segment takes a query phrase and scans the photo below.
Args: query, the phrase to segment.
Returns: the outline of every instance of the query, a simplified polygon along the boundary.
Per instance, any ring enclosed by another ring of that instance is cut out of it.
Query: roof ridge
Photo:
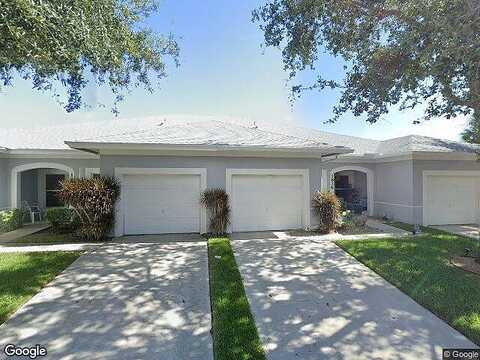
[[[365,137],[350,135],[337,133],[320,129],[314,128],[310,128],[303,126],[296,126],[297,128],[301,128],[301,129],[318,131],[324,133],[334,136],[341,136],[350,138],[359,139],[367,141],[371,141],[380,142],[381,140],[374,139]]]
[[[319,145],[325,145],[337,147],[348,148],[344,146],[339,146],[320,141],[315,141],[312,139],[307,138],[302,136],[302,137],[297,136],[278,132],[270,130],[261,129],[257,127],[255,128],[249,127],[243,124],[233,123],[234,125],[242,127],[247,129],[261,131],[261,132],[273,134],[290,138],[300,140],[312,142]],[[221,122],[226,124],[226,122],[222,120],[212,120],[214,121]]]

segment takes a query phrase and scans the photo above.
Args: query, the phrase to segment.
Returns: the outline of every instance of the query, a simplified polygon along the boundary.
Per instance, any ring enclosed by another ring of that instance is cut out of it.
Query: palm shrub
[[[229,197],[225,190],[218,188],[214,188],[205,190],[201,195],[200,203],[209,211],[210,218],[209,221],[209,231],[216,235],[220,235],[226,233],[228,225],[230,224],[230,212]]]
[[[97,177],[77,179],[79,178],[70,178],[62,181],[60,190],[58,194],[59,199],[65,204],[73,209],[79,220],[79,226],[77,230],[77,235],[86,240],[98,241],[106,238],[113,228],[115,219],[115,204],[120,195],[120,185],[114,177],[98,176]]]
[[[328,233],[332,232],[336,229],[339,224],[341,212],[341,203],[337,196],[333,192],[325,191],[316,191],[312,198],[312,206],[314,213],[318,218],[319,222],[319,229],[324,232]]]

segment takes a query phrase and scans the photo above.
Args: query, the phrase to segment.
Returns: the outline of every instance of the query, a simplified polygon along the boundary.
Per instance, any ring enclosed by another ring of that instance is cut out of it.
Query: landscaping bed
[[[212,312],[212,328],[214,355],[215,360],[233,360],[237,359],[260,360],[266,359],[245,292],[241,276],[228,238],[213,238],[208,240],[208,250],[210,281],[210,293]]]
[[[372,234],[383,233],[380,230],[366,226],[353,226],[351,227],[340,228],[336,231],[342,235],[353,235]],[[317,230],[311,230],[309,231],[300,229],[293,230],[287,231],[287,235],[295,237],[303,237],[316,236],[329,235],[324,232]]]
[[[480,276],[463,270],[454,266],[451,262],[452,257],[462,255],[465,248],[473,248],[477,246],[475,240],[465,237],[430,228],[422,228],[423,234],[416,236],[372,240],[354,241],[343,240],[336,242],[339,246],[419,303],[447,322],[474,342],[480,345]],[[390,225],[408,230],[412,227],[406,224],[398,223]]]
[[[63,234],[55,233],[50,229],[46,229],[39,232],[19,238],[9,243],[9,245],[14,244],[34,244],[38,245],[43,244],[58,244],[81,243],[85,243],[86,241],[79,238],[70,233]],[[87,242],[92,242],[91,240]]]
[[[80,252],[48,252],[43,253],[0,253],[0,324],[4,322],[22,305],[26,302],[42,288],[80,256]]]
[[[367,226],[352,226],[354,227],[341,228],[337,230],[338,233],[342,235],[355,235],[370,234],[374,234],[383,233],[383,231]]]

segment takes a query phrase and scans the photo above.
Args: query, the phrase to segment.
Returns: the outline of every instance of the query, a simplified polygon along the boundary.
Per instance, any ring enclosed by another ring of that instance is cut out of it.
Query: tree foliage
[[[400,109],[414,108],[421,104],[426,104],[424,119],[442,116],[448,118],[461,114],[480,113],[480,2],[476,0],[433,0],[429,1],[407,0],[272,0],[253,12],[253,20],[259,23],[264,33],[266,46],[281,47],[285,68],[293,79],[297,72],[308,68],[321,70],[319,60],[323,51],[345,59],[345,78],[341,81],[333,81],[321,73],[315,83],[295,85],[292,90],[296,96],[306,89],[338,88],[341,93],[339,102],[335,107],[332,122],[349,110],[356,116],[365,115],[368,122],[375,123],[393,105],[399,105]]]
[[[475,113],[470,119],[466,129],[463,131],[461,135],[463,140],[464,141],[468,143],[480,144],[480,113]]]
[[[148,91],[153,91],[153,78],[162,78],[165,74],[165,57],[170,57],[176,64],[178,57],[178,46],[171,35],[161,36],[141,24],[157,7],[155,0],[0,0],[0,88],[13,84],[15,72],[32,81],[34,90],[52,90],[59,101],[60,96],[53,86],[58,83],[66,88],[68,95],[63,107],[69,112],[76,110],[82,105],[81,91],[92,78],[98,84],[108,84],[115,95],[116,101],[120,101],[132,86],[144,86]]]

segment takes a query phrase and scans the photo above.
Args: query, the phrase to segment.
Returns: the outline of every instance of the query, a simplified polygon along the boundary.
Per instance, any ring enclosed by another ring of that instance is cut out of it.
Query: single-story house
[[[118,120],[27,129],[3,129],[0,134],[0,208],[13,208],[32,203],[44,208],[60,205],[55,195],[60,180],[68,176],[88,177],[97,174],[116,176],[121,181],[122,193],[118,206],[115,235],[193,232],[205,232],[207,228],[206,212],[199,205],[199,195],[205,188],[224,188],[230,196],[232,212],[231,231],[277,230],[295,228],[312,228],[316,222],[311,212],[311,197],[315,190],[333,190],[344,200],[346,206],[356,212],[366,211],[370,216],[383,216],[414,224],[465,224],[478,222],[480,166],[476,146],[445,140],[413,135],[381,141],[342,135],[294,126],[252,123],[207,117],[173,116],[135,120]]]

